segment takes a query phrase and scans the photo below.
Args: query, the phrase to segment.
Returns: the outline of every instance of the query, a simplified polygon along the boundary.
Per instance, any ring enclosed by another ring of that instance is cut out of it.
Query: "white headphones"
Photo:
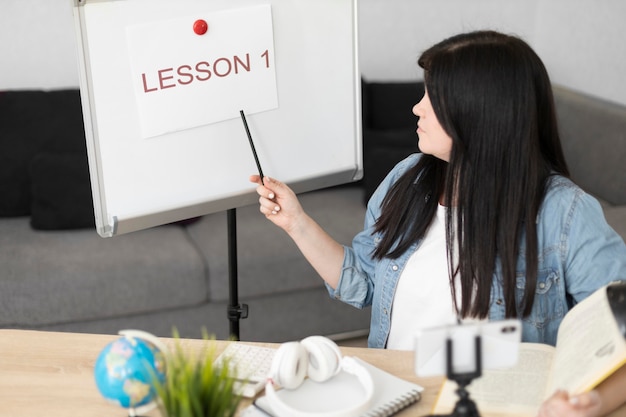
[[[368,371],[353,358],[349,357],[343,357],[337,345],[331,340],[322,336],[310,336],[299,342],[288,342],[281,345],[274,356],[265,390],[267,400],[273,411],[277,417],[351,417],[361,415],[370,405],[374,391],[373,379]],[[307,375],[312,380],[318,382],[325,382],[343,370],[356,376],[366,393],[364,401],[346,409],[320,413],[314,413],[296,409],[283,402],[276,393],[273,383],[279,384],[282,388],[293,390],[300,386]]]

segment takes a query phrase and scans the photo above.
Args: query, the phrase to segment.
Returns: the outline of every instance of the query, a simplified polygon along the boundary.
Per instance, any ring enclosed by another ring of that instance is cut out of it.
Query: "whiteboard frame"
[[[254,191],[254,184],[249,184],[249,189],[235,189],[228,193],[207,196],[203,201],[197,200],[192,203],[176,204],[171,207],[149,208],[142,213],[120,214],[110,207],[109,195],[115,190],[107,180],[102,158],[104,146],[109,139],[102,134],[100,114],[94,92],[94,80],[87,20],[85,16],[85,7],[92,4],[116,2],[126,2],[134,0],[72,0],[74,4],[74,14],[75,30],[78,42],[78,58],[81,95],[94,208],[96,230],[101,237],[110,237],[173,222],[255,203],[258,197]],[[358,23],[357,0],[331,0],[345,2],[351,5],[351,22],[345,22],[352,25],[351,56],[346,58],[351,66],[352,79],[351,92],[352,107],[350,120],[352,135],[345,139],[353,149],[351,156],[354,160],[339,169],[297,177],[289,178],[288,173],[278,177],[290,185],[295,192],[299,193],[360,180],[363,176],[362,155],[361,109],[361,86],[358,56]],[[270,4],[274,7],[282,7],[285,1],[302,5],[320,0],[229,0],[233,7],[242,7],[261,4]],[[274,176],[279,170],[271,165],[261,152],[261,161],[266,175]],[[246,174],[256,173],[255,164],[249,148],[245,157],[249,159],[250,170]],[[202,135],[213,128],[209,125],[191,129],[195,134]],[[241,134],[246,135],[239,119],[223,123],[236,123]],[[248,116],[248,122],[253,127],[255,115]],[[281,51],[277,50],[278,61],[284,60],[280,55]],[[282,83],[280,72],[277,76],[277,83]],[[176,5],[176,0],[162,0],[163,3],[169,1]],[[206,3],[221,0],[201,0]],[[277,72],[282,64],[277,62]],[[282,99],[279,93],[279,104]]]

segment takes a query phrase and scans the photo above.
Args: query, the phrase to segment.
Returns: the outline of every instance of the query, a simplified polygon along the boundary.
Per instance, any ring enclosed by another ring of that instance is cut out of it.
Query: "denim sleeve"
[[[579,189],[575,196],[565,219],[565,230],[561,238],[561,245],[565,271],[567,291],[573,298],[575,302],[579,302],[600,287],[612,281],[619,280],[626,280],[626,246],[623,240],[607,223],[600,205],[597,200]]]
[[[358,308],[363,308],[371,305],[374,287],[373,281],[359,268],[359,264],[356,261],[356,257],[354,249],[346,246],[344,249],[344,261],[340,279],[336,289],[334,289],[327,284],[325,284],[331,297]]]
[[[372,234],[374,223],[380,214],[379,205],[380,207],[379,197],[382,193],[380,186],[378,191],[373,195],[368,204],[364,222],[364,229],[355,236],[352,242],[352,247],[344,246],[344,258],[340,277],[336,290],[327,285],[330,296],[358,308],[362,308],[371,305],[374,290],[375,262],[371,255],[375,247],[375,238]]]

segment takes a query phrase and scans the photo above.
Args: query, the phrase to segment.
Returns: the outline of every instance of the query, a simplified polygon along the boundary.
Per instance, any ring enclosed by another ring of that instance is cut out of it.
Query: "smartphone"
[[[508,319],[499,321],[489,321],[447,326],[428,328],[418,331],[415,338],[415,372],[419,377],[447,375],[447,340],[451,340],[452,354],[452,371],[456,374],[477,371],[476,338],[480,338],[480,351],[481,369],[502,369],[509,368],[515,365],[517,361],[521,339],[521,321],[517,319]]]

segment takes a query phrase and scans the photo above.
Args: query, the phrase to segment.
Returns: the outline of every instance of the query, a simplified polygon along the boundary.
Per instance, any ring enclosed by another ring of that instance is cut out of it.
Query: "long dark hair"
[[[394,184],[382,203],[382,213],[374,228],[384,236],[373,256],[396,258],[423,237],[436,212],[439,199],[443,196],[445,206],[455,208],[448,211],[446,222],[447,249],[452,283],[457,275],[461,279],[461,306],[455,306],[462,317],[487,317],[494,271],[498,262],[502,270],[506,317],[528,316],[532,308],[537,280],[538,258],[536,218],[545,193],[547,179],[554,173],[569,176],[560,142],[550,81],[544,65],[532,49],[519,38],[491,31],[478,31],[451,37],[425,51],[417,61],[424,70],[425,85],[436,116],[453,143],[449,163],[426,154]],[[516,280],[516,263],[525,240],[526,272],[524,295],[520,305],[515,303]],[[456,287],[451,285],[453,299],[456,304]]]

